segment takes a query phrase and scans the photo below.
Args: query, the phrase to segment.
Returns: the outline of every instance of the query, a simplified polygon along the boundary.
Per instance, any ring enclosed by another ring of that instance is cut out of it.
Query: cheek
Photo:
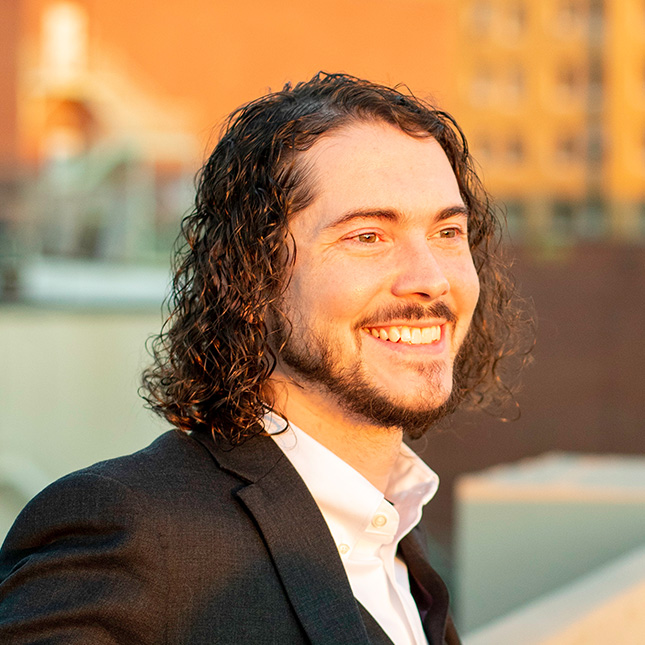
[[[453,275],[452,289],[463,317],[469,320],[472,316],[478,301],[480,292],[480,285],[478,275],[471,258],[469,261],[462,264]]]
[[[328,262],[307,273],[303,272],[302,279],[297,282],[297,293],[302,303],[307,302],[310,311],[315,312],[318,318],[332,322],[336,320],[350,320],[365,313],[365,308],[371,301],[378,288],[378,281],[374,272],[350,263],[334,263]]]

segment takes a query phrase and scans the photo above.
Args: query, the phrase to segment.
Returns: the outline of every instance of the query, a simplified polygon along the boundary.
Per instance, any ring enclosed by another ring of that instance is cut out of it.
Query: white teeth
[[[365,331],[378,339],[395,343],[400,342],[414,345],[425,344],[430,344],[441,340],[441,327],[438,325],[430,327],[412,327],[406,326],[382,328],[366,328]]]
[[[400,340],[401,336],[397,327],[391,327],[388,329],[388,333],[390,341],[394,342],[398,342]]]

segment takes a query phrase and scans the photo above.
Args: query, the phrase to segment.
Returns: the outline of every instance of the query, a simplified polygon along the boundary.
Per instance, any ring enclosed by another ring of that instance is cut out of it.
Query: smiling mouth
[[[435,326],[423,327],[402,326],[380,327],[369,327],[363,328],[363,331],[381,340],[396,343],[405,343],[415,345],[426,345],[440,342],[441,336],[441,325],[433,325]]]

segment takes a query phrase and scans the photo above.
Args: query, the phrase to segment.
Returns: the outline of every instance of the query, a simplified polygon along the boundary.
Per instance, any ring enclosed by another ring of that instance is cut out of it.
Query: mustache
[[[408,320],[413,321],[432,318],[440,318],[444,319],[449,323],[455,324],[457,321],[457,316],[450,307],[443,302],[439,301],[426,306],[416,303],[410,303],[394,305],[376,311],[360,320],[355,327],[356,330],[373,325],[386,323],[392,320]]]

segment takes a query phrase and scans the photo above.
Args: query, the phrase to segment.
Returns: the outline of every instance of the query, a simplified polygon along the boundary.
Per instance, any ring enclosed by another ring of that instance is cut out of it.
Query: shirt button
[[[381,528],[387,524],[387,517],[382,514],[378,514],[372,518],[372,525],[377,528]]]
[[[343,543],[338,545],[338,550],[341,555],[345,555],[350,551],[350,547],[346,544]]]

